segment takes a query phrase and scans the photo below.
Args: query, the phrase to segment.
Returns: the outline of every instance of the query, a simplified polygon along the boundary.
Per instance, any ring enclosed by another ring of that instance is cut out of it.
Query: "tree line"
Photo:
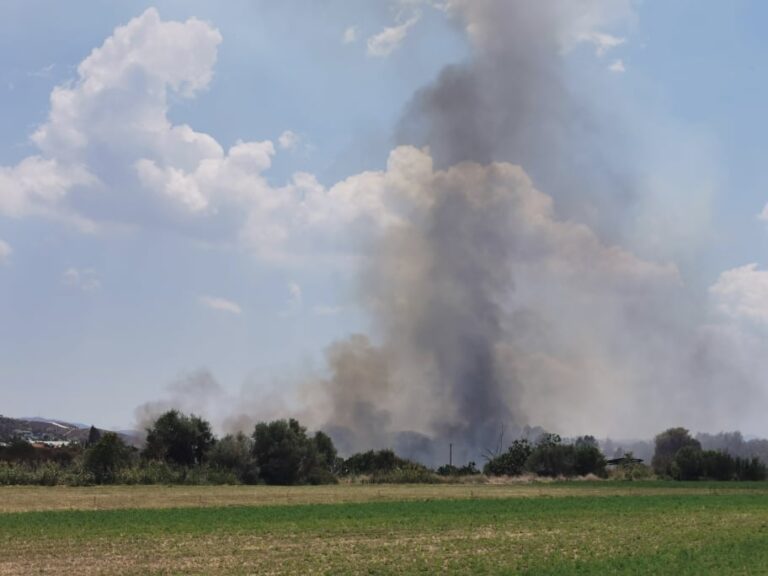
[[[19,439],[0,449],[0,484],[264,484],[283,485],[336,483],[341,479],[359,478],[376,483],[412,483],[456,481],[465,476],[502,476],[563,477],[589,476],[634,479],[654,477],[681,480],[766,480],[766,467],[759,459],[733,456],[723,451],[701,449],[701,443],[684,428],[671,428],[656,436],[654,456],[649,466],[628,454],[623,458],[607,461],[595,437],[586,436],[567,441],[555,434],[544,433],[536,440],[516,439],[505,450],[488,455],[481,472],[473,461],[461,466],[445,465],[433,470],[419,463],[402,458],[390,450],[370,450],[343,458],[339,456],[331,438],[320,430],[311,435],[296,419],[257,423],[250,435],[239,433],[216,438],[209,423],[200,417],[171,410],[158,417],[146,431],[146,440],[142,450],[129,446],[115,432],[102,433],[92,427],[86,445],[60,448],[36,448]]]

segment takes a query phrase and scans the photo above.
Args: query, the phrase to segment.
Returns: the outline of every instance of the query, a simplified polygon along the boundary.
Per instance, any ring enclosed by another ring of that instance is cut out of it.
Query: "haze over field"
[[[674,424],[706,432],[735,429],[768,436],[764,415],[768,402],[768,272],[764,270],[768,192],[761,172],[765,118],[757,113],[767,85],[757,76],[768,47],[754,23],[767,8],[756,2],[700,6],[695,17],[680,6],[624,0],[394,0],[375,3],[304,2],[136,3],[109,10],[74,3],[41,13],[30,4],[14,0],[0,8],[2,105],[12,111],[0,130],[0,360],[4,414],[43,414],[113,427],[139,424],[170,407],[204,414],[222,431],[250,430],[254,420],[292,415],[330,433],[343,451],[394,446],[403,454],[429,460],[450,441],[463,459],[533,426],[569,434],[644,438]]]

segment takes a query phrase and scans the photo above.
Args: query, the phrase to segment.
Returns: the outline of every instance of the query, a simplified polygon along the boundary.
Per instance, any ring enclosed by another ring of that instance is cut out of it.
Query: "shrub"
[[[656,474],[663,476],[669,476],[674,477],[676,472],[673,469],[673,464],[677,454],[683,447],[690,447],[696,450],[701,450],[701,446],[698,440],[694,439],[686,428],[677,427],[668,429],[655,437],[655,449],[651,464]]]
[[[253,435],[253,454],[258,465],[260,478],[268,484],[286,485],[312,483],[328,483],[336,480],[331,470],[336,460],[336,451],[330,438],[322,432],[318,432],[311,438],[307,436],[306,429],[295,419],[256,424]]]
[[[533,447],[527,439],[520,439],[514,441],[506,452],[495,457],[488,461],[483,469],[484,473],[488,475],[502,475],[515,476],[520,475],[525,472],[526,463],[533,452]]]
[[[84,454],[84,469],[93,476],[95,483],[114,483],[121,470],[130,464],[131,456],[131,450],[115,433],[107,432],[92,446]]]
[[[476,466],[475,462],[471,461],[466,465],[459,467],[448,465],[441,466],[436,471],[439,476],[467,476],[476,475],[480,473]]]
[[[210,451],[208,457],[208,463],[214,469],[221,471],[227,471],[234,475],[238,482],[245,484],[257,484],[259,480],[259,470],[256,459],[253,453],[253,440],[241,433],[234,435],[229,435],[220,440]]]
[[[142,454],[147,460],[162,460],[179,466],[192,466],[203,462],[207,453],[216,442],[208,422],[194,415],[188,416],[176,410],[172,410],[161,415],[147,431],[146,445]]]
[[[400,466],[388,471],[384,471],[373,474],[370,479],[370,482],[376,484],[395,484],[430,483],[437,483],[441,482],[441,478],[424,466],[413,463],[409,463],[403,466]]]

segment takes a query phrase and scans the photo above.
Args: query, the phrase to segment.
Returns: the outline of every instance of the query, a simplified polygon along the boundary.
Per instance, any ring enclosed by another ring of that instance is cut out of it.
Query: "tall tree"
[[[161,415],[147,431],[146,444],[142,454],[145,458],[161,460],[171,463],[184,466],[192,466],[203,462],[207,453],[216,442],[209,423],[198,416],[192,415],[188,416],[176,410],[172,410]]]
[[[690,432],[686,429],[681,427],[677,427],[668,429],[655,437],[655,451],[651,462],[654,470],[657,474],[665,476],[673,476],[673,465],[675,457],[682,448],[690,447],[696,450],[700,450],[701,446],[700,442],[691,436]]]

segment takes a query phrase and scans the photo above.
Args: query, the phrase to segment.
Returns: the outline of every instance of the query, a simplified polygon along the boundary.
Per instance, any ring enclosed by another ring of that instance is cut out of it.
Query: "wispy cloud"
[[[213,310],[233,314],[239,315],[243,312],[241,306],[234,302],[220,297],[206,296],[200,296],[199,301],[201,304]]]
[[[0,265],[6,262],[9,260],[12,253],[12,249],[10,245],[6,242],[0,239]]]
[[[43,78],[50,78],[55,67],[54,62],[35,71],[29,72],[26,74],[30,77]]]
[[[358,38],[358,30],[357,26],[351,26],[346,28],[342,36],[342,44],[351,44],[356,42]]]
[[[290,130],[286,130],[279,136],[278,140],[278,144],[281,149],[288,150],[292,150],[296,149],[301,142],[301,137],[296,133]]]
[[[611,50],[625,43],[626,39],[622,37],[619,37],[604,33],[596,32],[591,32],[581,36],[580,40],[591,44],[595,47],[595,52],[598,57],[602,57]]]
[[[312,308],[313,314],[320,316],[333,316],[338,314],[342,311],[342,307],[338,306],[319,305]]]
[[[624,73],[626,70],[623,60],[617,59],[608,66],[608,70],[614,73]]]
[[[65,285],[73,288],[77,288],[85,292],[92,292],[100,289],[102,284],[98,274],[94,269],[78,269],[71,266],[63,273],[62,280]]]
[[[303,308],[303,291],[301,286],[297,282],[293,281],[288,283],[288,292],[289,296],[288,301],[288,314],[298,313]]]
[[[418,22],[420,15],[417,13],[405,22],[399,25],[386,28],[379,33],[368,38],[367,43],[367,52],[369,56],[378,57],[387,57],[398,48],[407,35],[410,28]]]

